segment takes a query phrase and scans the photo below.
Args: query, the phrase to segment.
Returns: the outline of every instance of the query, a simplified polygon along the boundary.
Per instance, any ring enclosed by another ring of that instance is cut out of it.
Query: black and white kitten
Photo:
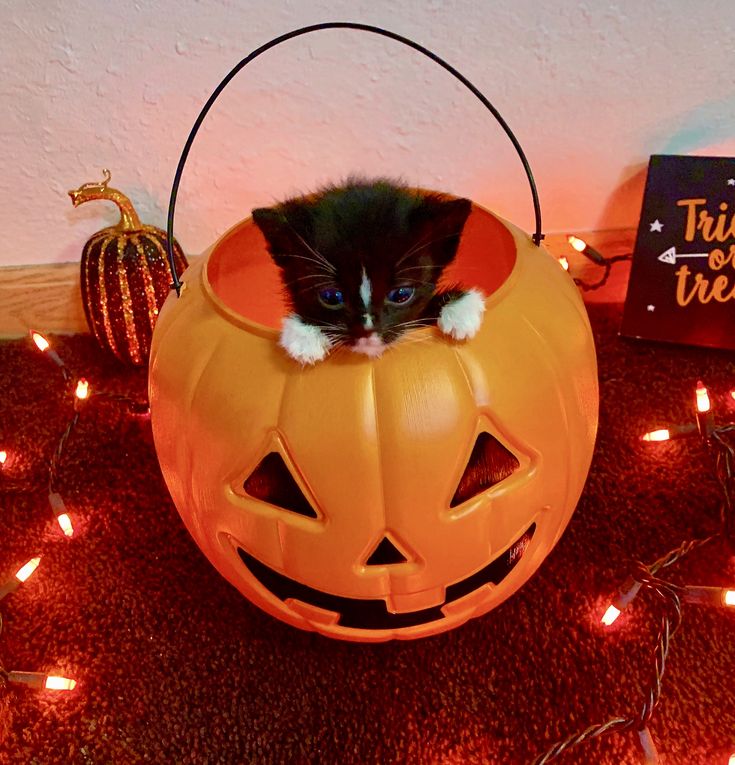
[[[380,356],[387,346],[411,329],[434,324],[457,341],[470,338],[479,330],[485,305],[480,290],[436,289],[440,276],[455,256],[466,219],[471,211],[471,201],[412,190],[393,181],[350,179],[344,185],[328,187],[312,195],[290,199],[273,207],[253,210],[252,217],[266,238],[268,250],[280,270],[292,313],[284,320],[280,343],[289,355],[303,364],[312,364],[324,358],[331,349],[344,345],[354,351],[373,357]]]

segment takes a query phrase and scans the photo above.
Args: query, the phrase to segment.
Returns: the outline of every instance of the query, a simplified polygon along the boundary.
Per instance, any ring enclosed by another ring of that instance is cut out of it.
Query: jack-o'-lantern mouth
[[[238,546],[237,551],[244,564],[261,585],[283,602],[292,599],[338,614],[337,625],[346,628],[368,630],[382,630],[404,628],[420,625],[446,618],[443,607],[472,593],[487,584],[499,585],[513,569],[523,556],[536,530],[534,522],[505,552],[475,573],[447,587],[444,604],[406,613],[393,613],[387,610],[386,600],[380,599],[365,599],[334,595],[298,582],[268,567]]]

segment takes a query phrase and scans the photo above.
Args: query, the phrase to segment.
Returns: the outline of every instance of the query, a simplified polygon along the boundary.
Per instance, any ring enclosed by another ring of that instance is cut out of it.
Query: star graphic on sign
[[[650,231],[653,232],[661,232],[663,227],[663,223],[661,223],[657,218],[654,222],[650,223]]]
[[[654,312],[655,310],[655,305],[649,304],[647,307],[647,311],[650,312]]]
[[[735,178],[730,178],[729,180],[728,178],[727,184],[730,186],[735,186]]]

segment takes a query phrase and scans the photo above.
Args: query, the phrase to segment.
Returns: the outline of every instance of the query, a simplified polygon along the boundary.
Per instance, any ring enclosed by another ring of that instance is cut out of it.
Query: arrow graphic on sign
[[[678,259],[689,258],[708,258],[710,253],[677,253],[674,245],[663,252],[658,258],[659,261],[669,264],[675,264]]]

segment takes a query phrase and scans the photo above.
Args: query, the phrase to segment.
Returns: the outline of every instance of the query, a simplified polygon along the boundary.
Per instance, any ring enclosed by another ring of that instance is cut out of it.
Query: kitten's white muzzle
[[[351,351],[358,353],[362,353],[370,357],[378,357],[382,354],[386,347],[385,343],[381,339],[377,333],[372,333],[368,336],[359,338],[355,344],[351,346]]]

